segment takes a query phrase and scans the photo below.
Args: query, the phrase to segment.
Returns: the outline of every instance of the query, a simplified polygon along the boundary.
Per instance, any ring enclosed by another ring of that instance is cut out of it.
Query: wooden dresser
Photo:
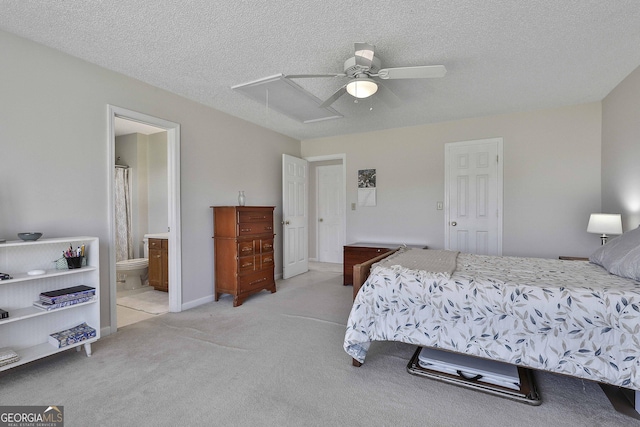
[[[169,283],[168,266],[168,239],[150,238],[148,239],[149,255],[149,264],[148,268],[149,284],[151,286],[156,290],[168,292]]]
[[[276,291],[274,275],[274,250],[273,215],[274,207],[244,206],[213,206],[215,280],[214,300],[218,301],[220,294],[226,293],[234,296],[233,307],[240,306],[249,295],[264,290]]]
[[[362,263],[389,251],[397,249],[403,244],[381,243],[369,243],[359,242],[346,245],[344,246],[343,259],[343,285],[353,285],[353,269],[354,265]],[[406,245],[411,248],[420,248],[427,249],[427,245]]]

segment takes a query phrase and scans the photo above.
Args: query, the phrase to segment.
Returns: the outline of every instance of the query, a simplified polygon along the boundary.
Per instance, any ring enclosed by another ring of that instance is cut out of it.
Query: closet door
[[[502,255],[502,138],[491,139],[447,144],[445,150],[445,249],[488,255]]]

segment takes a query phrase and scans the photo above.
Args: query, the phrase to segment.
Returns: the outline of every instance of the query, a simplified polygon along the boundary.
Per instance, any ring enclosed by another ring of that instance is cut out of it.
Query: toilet
[[[132,290],[140,288],[143,286],[142,279],[147,275],[148,263],[148,239],[144,238],[144,258],[135,258],[116,262],[116,272],[117,276],[124,276],[125,278],[123,289],[128,290]]]

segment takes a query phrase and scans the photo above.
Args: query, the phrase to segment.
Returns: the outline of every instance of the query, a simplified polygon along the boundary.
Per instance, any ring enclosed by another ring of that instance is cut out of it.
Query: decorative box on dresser
[[[264,290],[276,292],[274,273],[274,250],[273,215],[274,207],[252,206],[212,206],[213,211],[214,233],[215,290],[214,298],[217,302],[221,293],[231,294],[234,298],[233,303],[234,307],[240,306],[249,295]]]
[[[149,238],[148,242],[149,252],[149,264],[148,269],[149,281],[149,285],[160,291],[168,292],[169,283],[168,280],[168,239],[153,238]]]

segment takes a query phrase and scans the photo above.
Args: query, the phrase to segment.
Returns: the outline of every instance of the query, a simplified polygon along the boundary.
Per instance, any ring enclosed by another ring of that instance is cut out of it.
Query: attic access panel
[[[322,101],[283,75],[279,74],[243,84],[232,86],[231,89],[239,92],[257,101],[266,106],[300,122],[305,123],[311,123],[326,120],[344,117],[331,107],[320,108]]]

